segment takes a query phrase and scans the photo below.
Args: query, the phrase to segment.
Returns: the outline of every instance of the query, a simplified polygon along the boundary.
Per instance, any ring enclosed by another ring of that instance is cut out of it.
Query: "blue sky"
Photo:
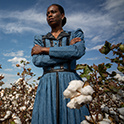
[[[5,78],[3,81],[5,82],[4,88],[10,85],[9,84],[14,82],[17,78],[16,73],[22,71],[14,66],[22,59],[26,60],[31,62],[31,58],[30,54],[33,43],[34,36],[38,34],[46,34],[49,30],[50,32],[50,28],[47,24],[46,19],[46,13],[47,7],[53,3],[57,3],[63,6],[65,10],[65,14],[67,18],[67,23],[64,27],[64,30],[75,30],[80,27],[84,32],[86,44],[86,49],[87,47],[86,53],[77,63],[86,63],[92,65],[93,63],[98,64],[104,62],[106,63],[111,61],[105,59],[105,56],[99,53],[98,49],[103,45],[106,40],[112,43],[112,44],[116,44],[120,42],[124,43],[124,0],[44,0],[0,0],[0,64],[2,64],[2,70],[0,70],[0,74],[4,74]],[[37,74],[37,76],[42,75],[42,69],[36,67],[31,63],[29,66],[32,68],[33,72]]]

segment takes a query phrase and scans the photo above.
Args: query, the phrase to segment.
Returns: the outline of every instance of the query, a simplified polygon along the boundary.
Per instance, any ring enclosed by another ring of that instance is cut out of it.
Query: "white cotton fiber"
[[[75,109],[75,99],[71,99],[71,101],[67,103],[67,107],[72,108],[70,109]]]
[[[64,97],[67,98],[71,98],[72,94],[71,96],[71,90],[70,92],[67,88],[63,93]]]
[[[94,91],[92,87],[89,85],[85,86],[85,87],[81,89],[81,93],[84,95],[92,95]]]
[[[82,88],[83,84],[84,83],[80,80],[73,80],[68,84],[70,85],[66,88],[72,92],[74,92],[78,89]]]

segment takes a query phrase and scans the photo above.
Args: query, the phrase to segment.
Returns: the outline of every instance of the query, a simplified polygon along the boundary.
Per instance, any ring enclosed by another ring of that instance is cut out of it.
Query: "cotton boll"
[[[84,103],[85,103],[86,99],[87,96],[81,95],[75,98],[77,103],[79,104]]]
[[[124,120],[124,116],[120,115],[118,116],[123,120]]]
[[[71,92],[70,90],[66,89],[63,93],[64,97],[66,98],[70,98],[71,99],[77,96],[81,95],[81,93],[77,92]]]
[[[80,80],[73,80],[68,84],[70,85],[66,88],[72,92],[74,92],[78,89],[82,88],[83,84],[84,83]]]
[[[20,95],[21,94],[16,94],[15,99],[18,99]]]
[[[105,104],[102,104],[101,107],[102,110],[105,106]]]
[[[11,111],[7,111],[5,117],[4,115],[4,120],[8,118],[11,114],[12,112]]]
[[[105,118],[109,119],[107,118],[109,118],[109,114],[105,113]]]
[[[114,111],[108,111],[111,113],[109,114],[116,115],[116,112]]]
[[[91,116],[85,116],[86,120],[91,122],[92,120]]]
[[[80,107],[84,106],[81,104],[77,104],[79,103],[75,102],[75,105],[74,105],[76,109],[80,109]]]
[[[71,98],[77,97],[82,94],[78,92],[72,92],[71,94]]]
[[[71,98],[71,90],[70,92],[67,88],[63,93],[64,97],[67,98]]]
[[[81,96],[76,97],[76,101],[78,104],[87,103],[91,101],[92,100],[92,96],[88,95],[89,96],[83,95],[79,95]]]
[[[67,107],[72,108],[70,109],[75,109],[76,108],[75,105],[75,99],[73,99],[75,98],[71,99],[71,101],[67,103]]]
[[[102,114],[98,114],[98,120],[101,121],[103,120],[103,118]]]
[[[26,110],[26,106],[22,106],[21,108],[20,106],[20,111],[22,111]]]
[[[85,116],[86,120],[91,121],[89,122],[93,122],[93,120],[96,121],[96,115],[92,115],[92,117],[90,116]],[[104,120],[103,119],[103,118],[102,114],[98,114],[98,121]],[[93,119],[92,120],[92,118],[93,118]]]
[[[4,90],[1,90],[0,93],[0,97],[3,97],[4,95]]]
[[[22,123],[19,117],[14,114],[13,113],[12,118],[13,118],[15,123],[18,124],[22,124]]]
[[[84,120],[80,123],[83,124],[91,124],[89,123],[85,120]]]
[[[118,110],[120,114],[124,116],[124,106],[123,108],[119,108]]]
[[[82,87],[81,93],[84,95],[92,95],[94,91],[92,87],[89,85],[85,86],[83,89]]]
[[[98,122],[98,124],[111,124],[109,122],[105,121],[102,121]]]
[[[92,96],[88,95],[86,98],[86,103],[87,103],[91,101],[92,101]]]
[[[15,100],[11,102],[13,103],[12,104],[15,106],[17,106],[18,105],[16,100]]]
[[[106,112],[107,114],[109,112],[109,108],[107,106],[103,108],[102,107],[102,111]]]
[[[18,85],[18,83],[19,85],[22,80],[23,82],[23,78],[20,78],[14,83]]]
[[[31,104],[28,109],[29,110],[33,110],[33,105],[35,104]]]
[[[105,118],[102,120],[105,121],[109,123],[113,122],[110,120],[111,119]]]

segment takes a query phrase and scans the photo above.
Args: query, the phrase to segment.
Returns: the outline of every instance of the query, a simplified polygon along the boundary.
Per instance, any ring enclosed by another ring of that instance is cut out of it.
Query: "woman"
[[[33,112],[32,117],[32,124],[80,124],[80,123],[84,118],[84,116],[88,114],[88,112],[87,108],[83,107],[80,109],[71,109],[66,107],[66,106],[69,101],[69,99],[64,99],[63,92],[67,87],[69,82],[72,80],[82,80],[74,70],[76,66],[76,60],[83,56],[85,52],[84,39],[83,33],[81,29],[78,29],[75,31],[70,32],[64,31],[62,27],[63,27],[66,22],[66,18],[65,15],[64,10],[60,5],[56,4],[53,4],[47,8],[47,21],[49,25],[51,28],[51,32],[45,35],[35,36],[34,44],[35,44],[32,50],[31,54],[33,58],[33,62],[35,66],[39,67],[43,67],[44,73],[40,80],[35,100]]]

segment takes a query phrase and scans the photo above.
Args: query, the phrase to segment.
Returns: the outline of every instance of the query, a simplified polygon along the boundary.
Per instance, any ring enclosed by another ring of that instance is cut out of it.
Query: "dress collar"
[[[69,36],[69,33],[68,33],[64,31],[63,31],[58,35],[57,39],[53,36],[50,32],[43,36],[43,38],[47,39],[58,40],[59,40],[63,37],[65,37]]]

